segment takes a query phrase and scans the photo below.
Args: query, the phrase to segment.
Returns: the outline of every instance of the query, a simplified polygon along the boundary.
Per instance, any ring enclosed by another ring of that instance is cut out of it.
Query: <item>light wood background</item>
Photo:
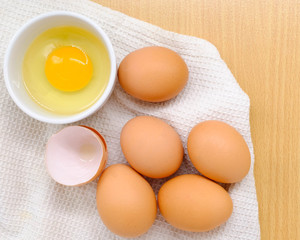
[[[203,38],[213,43],[219,50],[222,57],[228,65],[241,86],[250,97],[251,103],[251,129],[255,155],[255,176],[259,207],[259,214],[261,229],[261,239],[284,240],[300,240],[300,98],[300,1],[294,0],[196,0],[136,0],[132,1],[116,0],[93,0],[103,5],[171,31]]]

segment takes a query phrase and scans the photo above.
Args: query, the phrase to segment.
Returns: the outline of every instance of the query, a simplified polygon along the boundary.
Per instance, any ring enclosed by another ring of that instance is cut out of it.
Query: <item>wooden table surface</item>
[[[255,155],[255,177],[259,207],[259,214],[261,229],[261,239],[300,240],[300,113],[300,0],[246,0],[242,1],[234,0],[229,1],[213,0],[157,0],[153,1],[145,0],[126,1],[120,0],[93,0],[101,4],[147,22],[157,25],[165,29],[206,39],[215,45],[243,89],[249,95],[251,102],[250,116],[252,137]]]

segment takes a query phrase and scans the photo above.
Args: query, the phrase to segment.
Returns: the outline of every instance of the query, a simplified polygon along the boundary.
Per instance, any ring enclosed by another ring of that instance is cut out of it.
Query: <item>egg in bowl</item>
[[[59,114],[74,114],[85,110],[95,103],[103,93],[108,83],[110,74],[110,63],[108,53],[103,43],[91,33],[83,29],[72,26],[61,26],[47,29],[35,39],[28,48],[23,61],[22,72],[24,84],[27,91],[34,101],[47,110]]]

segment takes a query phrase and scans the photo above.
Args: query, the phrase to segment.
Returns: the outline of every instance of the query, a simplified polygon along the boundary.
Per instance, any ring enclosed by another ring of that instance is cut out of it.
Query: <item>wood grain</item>
[[[251,130],[255,153],[255,176],[259,206],[259,212],[261,228],[261,239],[296,240],[300,239],[300,120],[300,0],[265,0],[224,1],[218,0],[157,0],[153,1],[143,0],[128,1],[116,0],[95,0],[96,2],[134,17],[159,26],[165,29],[184,34],[191,35],[206,39],[214,44],[218,49],[239,83],[250,97],[251,101]]]

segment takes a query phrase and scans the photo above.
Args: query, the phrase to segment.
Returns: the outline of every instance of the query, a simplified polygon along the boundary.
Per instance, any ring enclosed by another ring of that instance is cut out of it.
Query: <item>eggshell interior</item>
[[[101,172],[105,165],[106,159],[106,149],[101,138],[91,130],[82,126],[69,126],[54,134],[48,141],[46,149],[46,164],[49,174],[55,181],[64,185],[75,186],[89,182],[96,178]]]

